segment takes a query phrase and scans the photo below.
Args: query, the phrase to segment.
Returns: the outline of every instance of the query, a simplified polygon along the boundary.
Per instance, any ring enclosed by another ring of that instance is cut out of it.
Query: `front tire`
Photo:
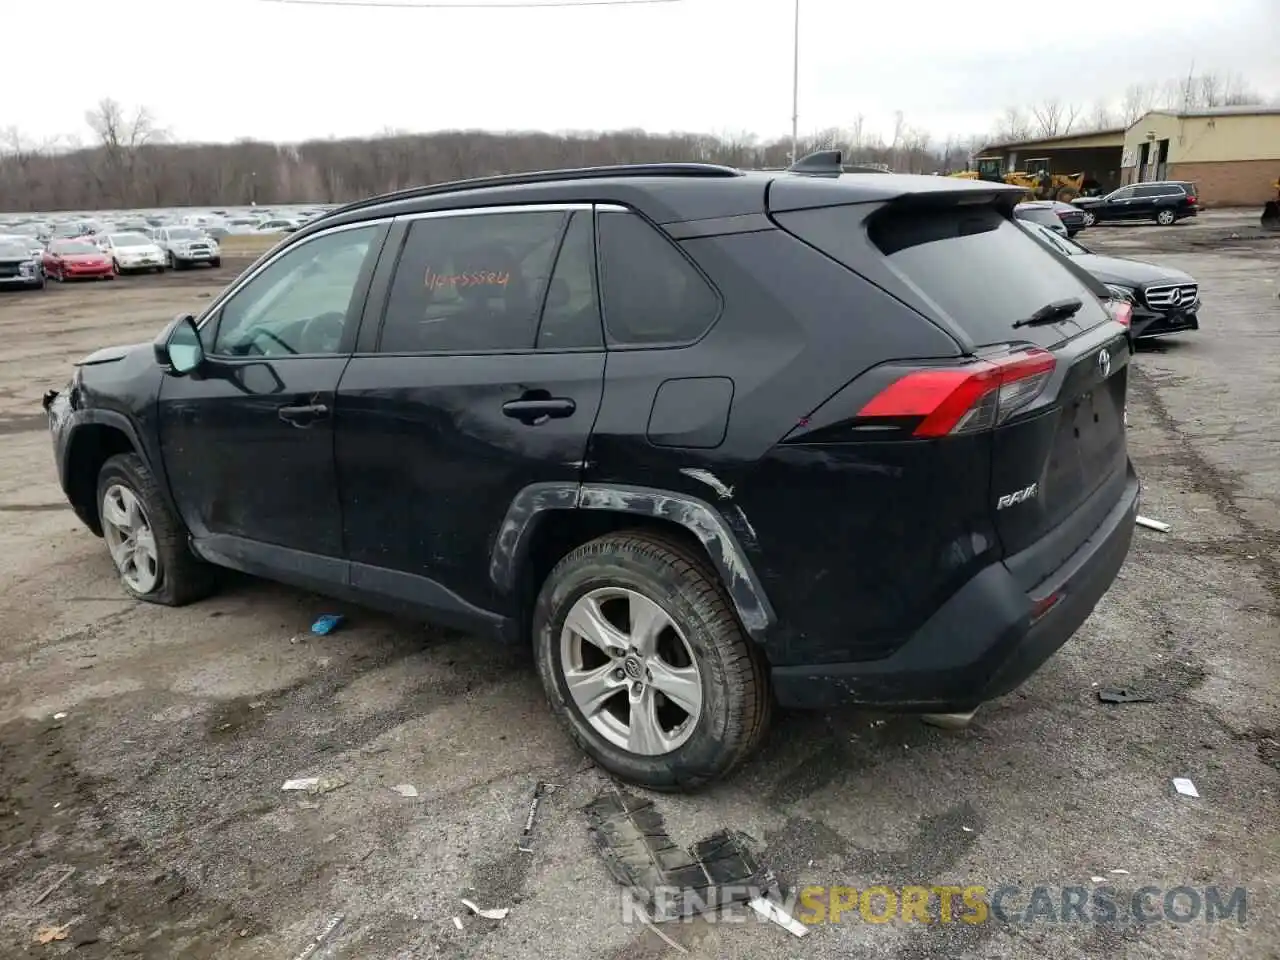
[[[562,559],[544,582],[534,610],[533,635],[539,673],[553,710],[583,750],[603,768],[627,782],[657,790],[691,790],[723,776],[756,749],[767,728],[772,701],[763,655],[743,633],[721,584],[702,558],[677,541],[658,534],[632,532],[605,536],[583,545]]]
[[[212,268],[217,269],[221,267],[221,257],[214,257],[210,262]]]
[[[1083,218],[1085,227],[1093,227],[1097,222],[1097,215],[1087,209],[1083,211]]]
[[[97,488],[97,506],[105,539],[118,575],[126,591],[139,600],[170,606],[181,606],[209,595],[216,586],[213,569],[190,553],[185,529],[169,508],[145,462],[137,454],[129,453],[110,457],[100,470]]]

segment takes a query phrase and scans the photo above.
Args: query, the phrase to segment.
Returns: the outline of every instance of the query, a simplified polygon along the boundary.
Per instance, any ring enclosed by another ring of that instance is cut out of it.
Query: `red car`
[[[112,260],[89,241],[84,239],[56,239],[51,241],[43,257],[43,267],[46,277],[61,281],[83,278],[95,278],[114,279]]]

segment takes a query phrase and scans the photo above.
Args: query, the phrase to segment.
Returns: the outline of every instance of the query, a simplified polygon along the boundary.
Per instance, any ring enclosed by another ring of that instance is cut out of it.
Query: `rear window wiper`
[[[1067,319],[1075,315],[1083,306],[1082,300],[1078,298],[1069,298],[1049,303],[1037,310],[1030,317],[1014,322],[1012,326],[1015,330],[1022,327],[1050,323]]]

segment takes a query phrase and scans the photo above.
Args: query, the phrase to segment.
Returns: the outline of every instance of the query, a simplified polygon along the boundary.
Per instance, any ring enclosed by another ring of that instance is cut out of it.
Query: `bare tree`
[[[1009,106],[1003,113],[998,124],[996,132],[997,139],[1007,142],[1014,142],[1029,139],[1033,133],[1033,126],[1021,108],[1014,106]]]
[[[1079,114],[1079,107],[1072,104],[1064,104],[1057,98],[1050,98],[1032,108],[1032,116],[1038,136],[1045,138],[1069,134]]]
[[[1122,123],[1126,127],[1130,126],[1145,114],[1155,108],[1159,100],[1159,92],[1152,84],[1131,84],[1125,91],[1120,110]]]
[[[1088,124],[1092,129],[1099,130],[1111,129],[1115,122],[1110,105],[1106,100],[1098,100],[1093,105],[1089,115]]]

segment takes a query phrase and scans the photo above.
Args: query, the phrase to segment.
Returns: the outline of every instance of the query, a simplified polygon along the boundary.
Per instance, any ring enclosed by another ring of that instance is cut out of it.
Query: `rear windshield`
[[[1051,327],[1026,327],[1015,330],[1011,324],[1058,300],[1080,298],[1084,304],[1072,320],[1084,330],[1106,321],[1108,316],[1089,288],[1058,259],[997,210],[990,207],[961,206],[908,212],[887,210],[869,220],[869,238],[886,257],[891,268],[980,345],[1022,339],[1041,340],[1036,331],[1048,334]]]
[[[1056,212],[1051,209],[1035,207],[1020,210],[1015,213],[1018,218],[1051,227],[1059,225],[1060,221]]]

